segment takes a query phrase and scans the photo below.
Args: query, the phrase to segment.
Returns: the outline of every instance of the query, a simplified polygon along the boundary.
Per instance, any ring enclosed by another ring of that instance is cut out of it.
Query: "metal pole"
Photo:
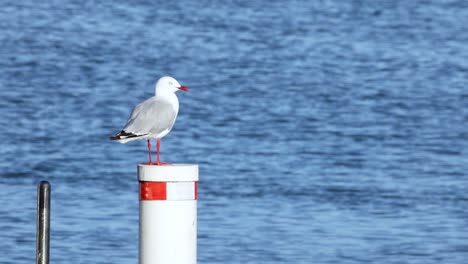
[[[51,185],[46,181],[42,181],[38,184],[37,197],[38,197],[37,204],[37,232],[36,255],[36,264],[49,264],[49,257],[50,221],[50,201]]]

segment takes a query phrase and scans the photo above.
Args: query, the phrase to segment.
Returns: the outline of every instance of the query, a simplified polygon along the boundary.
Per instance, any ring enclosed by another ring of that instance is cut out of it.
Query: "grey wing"
[[[177,116],[177,112],[174,109],[171,104],[165,101],[153,97],[143,102],[135,107],[130,116],[124,129],[124,131],[133,133],[137,135],[157,135],[166,130],[170,130],[174,123]]]

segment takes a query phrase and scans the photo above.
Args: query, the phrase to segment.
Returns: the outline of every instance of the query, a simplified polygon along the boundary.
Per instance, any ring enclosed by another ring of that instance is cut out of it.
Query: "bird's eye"
[[[173,85],[173,83],[171,82],[169,82],[169,85]]]

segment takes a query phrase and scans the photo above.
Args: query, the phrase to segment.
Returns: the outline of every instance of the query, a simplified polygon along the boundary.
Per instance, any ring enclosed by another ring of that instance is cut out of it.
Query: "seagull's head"
[[[180,90],[185,91],[190,91],[187,87],[180,85],[178,81],[172,77],[166,76],[164,76],[159,79],[156,84],[155,91],[156,94],[159,93],[173,92],[174,93]]]

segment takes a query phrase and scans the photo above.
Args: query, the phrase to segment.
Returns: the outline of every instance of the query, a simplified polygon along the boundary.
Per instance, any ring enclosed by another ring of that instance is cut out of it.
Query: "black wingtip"
[[[127,133],[123,130],[121,131],[115,135],[108,138],[111,140],[117,140],[122,138],[120,137],[124,135]]]
[[[129,138],[138,137],[142,135],[137,135],[132,133],[126,132],[123,130],[121,131],[115,135],[110,137],[110,140],[117,140]]]

